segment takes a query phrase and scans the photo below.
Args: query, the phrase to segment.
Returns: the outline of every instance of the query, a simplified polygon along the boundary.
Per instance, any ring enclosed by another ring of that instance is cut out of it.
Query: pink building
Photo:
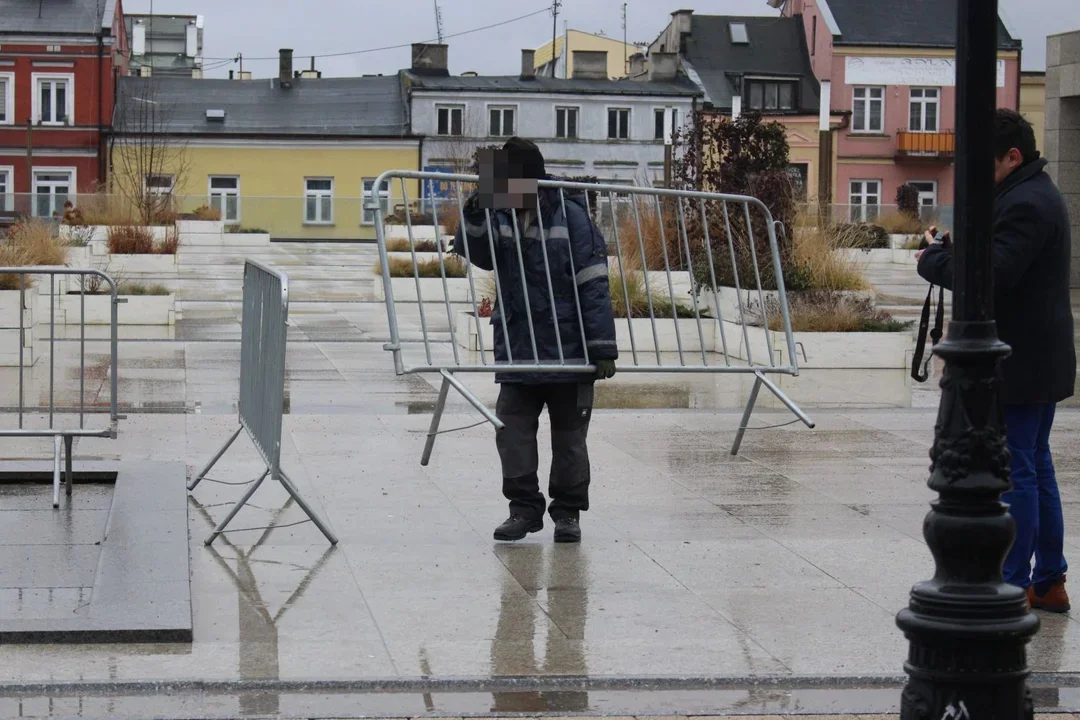
[[[872,219],[882,206],[894,205],[898,186],[909,182],[918,188],[923,207],[953,205],[953,163],[955,151],[955,66],[956,0],[788,0],[783,11],[786,16],[802,18],[814,73],[822,84],[822,104],[829,100],[832,112],[843,112],[845,118],[837,135],[836,204],[850,204],[851,219]],[[1019,108],[1021,44],[999,20],[998,107]]]

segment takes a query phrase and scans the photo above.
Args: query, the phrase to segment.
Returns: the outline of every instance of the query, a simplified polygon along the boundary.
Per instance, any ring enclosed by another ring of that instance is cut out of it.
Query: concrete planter
[[[21,350],[24,366],[33,365],[33,330],[35,323],[34,303],[36,296],[31,289],[27,289],[20,303],[20,290],[8,290],[0,291],[0,367],[17,367],[19,363],[19,354]],[[22,317],[24,334],[20,345],[20,313]]]
[[[799,369],[907,369],[913,342],[910,331],[905,330],[896,332],[844,333],[822,332],[795,332]],[[731,357],[748,360],[746,337],[750,338],[749,353],[756,364],[767,364],[767,351],[771,348],[775,364],[783,365],[791,363],[785,338],[782,332],[771,332],[768,343],[764,328],[747,327],[745,336],[741,327],[734,323],[725,323],[725,332]]]
[[[416,262],[423,263],[430,261],[438,261],[440,254],[436,252],[415,252]],[[413,254],[408,251],[394,251],[386,253],[391,261],[397,260],[412,261]],[[450,258],[458,259],[456,255],[451,256],[447,251],[442,254],[444,261],[450,261]]]
[[[913,239],[917,241],[921,239],[919,234],[889,234],[890,243],[890,247],[894,249],[903,249],[903,246]]]
[[[94,267],[93,260],[93,247],[89,245],[84,247],[75,247],[69,248],[68,252],[67,265],[73,268],[90,268]]]
[[[243,247],[264,246],[269,245],[271,241],[271,237],[269,233],[224,233],[221,238],[221,243],[227,246],[234,247]],[[194,235],[189,237],[193,242],[190,244],[196,244],[201,241],[206,244],[210,244],[205,235]]]
[[[447,292],[444,293],[442,278],[422,278],[418,281],[423,302],[443,302],[448,299],[452,303],[470,303],[471,299],[468,278],[447,278],[446,283]],[[392,291],[396,302],[418,302],[417,288],[416,281],[412,278],[391,278]],[[374,301],[385,301],[384,285],[381,277],[376,277],[374,284]],[[482,294],[479,273],[474,279],[478,297]]]
[[[770,314],[778,302],[779,295],[778,291],[766,290],[759,293],[756,289],[750,290],[743,288],[741,292],[731,287],[724,286],[719,288],[715,296],[709,289],[702,292],[699,301],[708,308],[713,318],[720,317],[727,321],[736,321],[740,317],[739,304],[741,299],[743,312],[748,321],[760,324],[761,320],[760,304],[760,298],[764,297],[766,305],[770,307]],[[866,300],[873,300],[876,294],[872,291],[843,291],[842,294],[853,299]],[[715,300],[716,295],[720,298],[720,315],[718,315]],[[788,296],[790,301],[791,292]]]
[[[671,319],[656,321],[656,337],[654,342],[652,324],[649,319],[616,319],[616,336],[619,352],[630,353],[636,345],[637,352],[655,352],[658,344],[660,353],[677,352],[679,348],[675,322]],[[479,352],[482,343],[485,351],[494,352],[494,329],[490,318],[480,318],[480,333],[477,332],[477,324],[471,311],[460,311],[455,316],[455,334],[458,345],[469,350]],[[699,336],[696,320],[679,319],[678,330],[684,352],[701,352],[701,336],[705,341],[705,351],[712,351],[715,343],[714,334],[717,326],[714,320],[702,319],[702,332]],[[635,341],[631,344],[631,327]]]
[[[175,294],[161,296],[120,296],[127,301],[118,305],[118,325],[175,325]],[[85,316],[87,325],[111,325],[111,295],[85,295]],[[79,294],[68,294],[59,298],[57,321],[73,325],[79,325],[82,310]]]
[[[412,224],[412,237],[414,242],[426,240],[431,241],[436,241],[436,230],[435,226],[429,225],[420,225]],[[401,239],[408,240],[409,236],[409,227],[406,225],[388,224],[384,226],[386,240],[390,240]],[[443,238],[444,244],[448,244],[450,237],[445,228],[439,227],[439,237]]]
[[[208,235],[220,237],[224,234],[225,221],[183,220],[178,220],[176,224],[177,230],[181,236],[181,243],[187,236],[202,235]]]
[[[892,249],[837,249],[832,251],[847,261],[858,263],[878,265],[889,264],[914,265],[916,250]]]
[[[176,275],[178,271],[178,262],[176,254],[167,255],[155,254],[109,254],[107,262],[107,273],[120,273],[126,275],[145,275],[170,277]]]
[[[92,230],[91,242],[107,245],[109,230],[111,226],[97,225],[92,226],[87,226]],[[172,226],[146,226],[155,241],[159,242],[165,239]],[[72,226],[62,225],[59,228],[59,234],[61,238],[67,240],[72,238],[74,234]]]

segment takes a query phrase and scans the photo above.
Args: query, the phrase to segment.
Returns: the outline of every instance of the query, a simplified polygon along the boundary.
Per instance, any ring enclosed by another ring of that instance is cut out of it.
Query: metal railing
[[[767,375],[798,375],[796,345],[791,327],[777,232],[784,230],[760,201],[750,197],[700,192],[541,180],[541,192],[554,199],[552,211],[566,218],[568,202],[578,202],[595,222],[593,203],[600,200],[610,214],[623,207],[622,217],[608,218],[608,280],[621,350],[618,371],[637,373],[744,373],[756,378],[731,452],[737,454],[762,385],[767,388],[808,427],[814,424]],[[496,222],[492,210],[484,211],[486,239],[478,245],[492,258],[492,270],[480,277],[466,241],[457,259],[444,249],[448,239],[437,236],[433,252],[418,256],[411,221],[406,217],[408,251],[392,259],[379,208],[371,208],[381,216],[376,224],[390,339],[385,349],[392,353],[397,374],[438,373],[443,379],[422,462],[429,460],[449,389],[454,388],[496,428],[503,427],[497,417],[454,376],[459,373],[537,374],[548,373],[587,376],[596,372],[588,350],[579,285],[584,283],[570,251],[569,267],[552,267],[552,249],[571,240],[556,228],[520,229],[516,210],[510,223]],[[478,182],[477,176],[388,171],[377,182],[398,182],[406,198],[408,181],[453,183],[459,228],[469,227],[464,208],[466,190]],[[402,302],[415,302],[419,316],[420,342],[404,341],[397,306]],[[526,272],[522,245],[540,243],[544,266],[542,278]],[[504,309],[510,283],[521,283],[524,302],[509,323]],[[551,323],[557,352],[538,353],[538,322]],[[524,357],[509,342],[509,325],[528,330],[529,348]],[[569,357],[564,350],[567,326],[581,338],[582,355]],[[450,348],[432,339],[437,320],[449,326]],[[569,294],[573,309],[566,318],[557,312],[556,286],[565,302]],[[505,339],[504,360],[496,360],[494,338],[500,331]],[[438,267],[434,277],[422,283],[420,266]],[[493,304],[491,325],[485,331],[481,309]],[[552,307],[549,318],[532,312],[536,304]],[[539,195],[535,212],[546,217]],[[397,278],[402,263],[411,271]]]
[[[936,157],[944,159],[951,159],[955,156],[956,144],[956,136],[954,131],[936,132],[926,132],[901,129],[896,132],[897,140],[897,153],[902,156],[931,157]]]
[[[18,368],[17,428],[0,428],[0,437],[52,437],[54,441],[53,486],[53,507],[58,509],[60,501],[61,460],[65,459],[66,494],[71,497],[73,481],[72,452],[74,437],[89,437],[116,438],[118,419],[118,304],[125,301],[117,297],[117,283],[102,271],[90,269],[44,266],[30,267],[0,267],[0,276],[17,276],[19,285],[18,292],[17,364]],[[87,289],[91,284],[107,283],[111,309],[109,373],[109,422],[106,428],[92,429],[86,428],[86,307]],[[64,278],[75,276],[79,279],[78,299],[79,315],[79,392],[77,405],[56,406],[56,345],[57,309],[62,312],[67,326],[67,307],[61,307],[63,299],[77,294],[66,291],[57,296],[57,276]],[[24,422],[26,413],[44,413],[44,406],[26,404],[27,355],[29,354],[32,373],[35,346],[33,314],[39,304],[41,293],[32,291],[33,281],[44,276],[49,278],[48,393],[48,428],[26,428]],[[78,410],[78,428],[56,427],[56,414],[74,411]]]
[[[209,546],[220,535],[268,477],[279,482],[330,542],[336,545],[337,539],[327,525],[302,497],[291,480],[281,467],[281,439],[285,391],[285,374],[289,297],[289,282],[286,274],[248,258],[244,268],[239,411],[239,426],[213,458],[190,482],[188,490],[194,490],[235,441],[245,429],[267,467],[204,542]]]

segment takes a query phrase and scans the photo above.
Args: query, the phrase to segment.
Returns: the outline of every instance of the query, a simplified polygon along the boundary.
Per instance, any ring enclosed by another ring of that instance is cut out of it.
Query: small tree
[[[143,224],[150,225],[175,215],[175,189],[182,185],[190,166],[186,142],[169,136],[176,107],[166,102],[159,93],[156,78],[128,79],[118,87],[118,123],[113,155],[117,171],[114,175],[117,190],[137,213]]]
[[[897,188],[896,199],[896,203],[900,213],[917,219],[919,215],[919,192],[917,188],[910,184],[902,184]]]

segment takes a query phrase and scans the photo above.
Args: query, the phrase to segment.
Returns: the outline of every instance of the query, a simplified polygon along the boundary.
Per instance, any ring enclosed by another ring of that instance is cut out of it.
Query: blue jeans
[[[1008,446],[1011,454],[1011,475],[1013,489],[1001,497],[1008,506],[1017,528],[1016,539],[1004,563],[1004,580],[1025,589],[1034,584],[1041,595],[1067,573],[1067,565],[1063,551],[1064,527],[1062,507],[1049,444],[1049,439],[1055,415],[1056,404],[1008,405],[1004,410]],[[1032,575],[1031,559],[1035,555],[1035,569]]]

